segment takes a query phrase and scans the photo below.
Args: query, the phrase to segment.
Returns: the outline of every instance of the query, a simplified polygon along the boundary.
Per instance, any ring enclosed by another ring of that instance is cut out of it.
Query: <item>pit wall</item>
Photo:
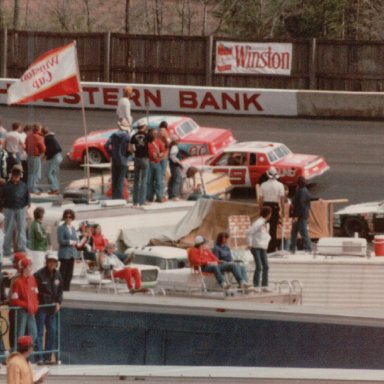
[[[131,84],[134,90],[131,100],[132,110],[138,112],[145,112],[158,113],[173,112],[185,114],[197,113],[212,114],[224,114],[274,116],[310,117],[370,118],[384,118],[384,94],[377,92],[339,92],[238,88],[203,87],[141,84]],[[115,110],[125,84],[90,82],[82,82],[84,106],[88,109],[98,109]],[[37,106],[45,106],[65,108],[81,108],[81,102],[79,94],[59,97],[54,97],[30,103]],[[16,79],[0,79],[0,104],[7,105],[7,89]]]

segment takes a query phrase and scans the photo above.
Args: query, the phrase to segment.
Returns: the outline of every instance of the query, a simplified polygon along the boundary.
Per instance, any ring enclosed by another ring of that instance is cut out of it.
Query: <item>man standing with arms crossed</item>
[[[277,248],[277,228],[281,211],[283,215],[285,193],[284,186],[281,182],[278,181],[279,176],[277,171],[275,167],[270,167],[270,169],[266,172],[269,179],[260,185],[260,196],[258,197],[259,203],[260,208],[267,206],[271,208],[272,212],[270,220],[270,232],[271,239],[269,243],[267,253],[275,252]]]

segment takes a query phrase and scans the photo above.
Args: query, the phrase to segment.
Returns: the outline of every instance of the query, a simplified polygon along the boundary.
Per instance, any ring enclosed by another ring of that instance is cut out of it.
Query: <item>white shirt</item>
[[[247,240],[250,247],[256,248],[267,249],[270,241],[271,237],[269,233],[269,225],[263,217],[259,217],[246,232]]]
[[[284,185],[276,179],[272,178],[261,184],[260,189],[260,194],[263,198],[264,202],[276,203],[280,203],[281,199],[281,198],[285,196]]]
[[[119,119],[123,119],[124,117],[132,126],[132,123],[131,106],[129,98],[125,97],[123,97],[119,99],[119,100],[116,112]]]
[[[23,149],[24,143],[22,137],[20,133],[16,131],[11,131],[7,133],[5,137],[5,148],[7,152],[14,153],[20,153]]]

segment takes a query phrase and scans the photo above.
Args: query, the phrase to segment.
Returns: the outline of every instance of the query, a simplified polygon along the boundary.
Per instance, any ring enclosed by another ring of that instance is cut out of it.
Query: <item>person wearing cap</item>
[[[297,235],[299,231],[301,236],[303,243],[303,247],[305,252],[312,252],[311,240],[309,236],[308,229],[308,221],[310,210],[310,206],[311,198],[307,187],[306,186],[306,181],[303,176],[299,176],[297,182],[297,189],[294,196],[292,200],[292,207],[291,211],[292,221],[292,226],[290,242],[290,252],[295,254],[297,243]]]
[[[57,325],[57,313],[60,309],[63,298],[63,284],[61,275],[57,268],[58,264],[58,257],[56,253],[52,252],[48,252],[45,256],[46,262],[45,267],[41,268],[34,274],[37,284],[39,305],[53,305],[49,307],[40,307],[36,315],[37,331],[37,351],[53,351],[56,347]],[[51,360],[52,352],[41,353],[39,361],[45,364],[51,364]],[[43,341],[44,331],[45,333],[45,344],[43,347]]]
[[[111,159],[112,185],[112,199],[124,199],[124,182],[127,176],[128,168],[128,163],[130,155],[129,147],[130,139],[130,129],[123,125],[120,125],[118,130],[111,135],[105,144],[104,147]]]
[[[48,249],[48,236],[43,225],[43,219],[45,212],[44,208],[40,207],[36,207],[33,212],[34,219],[31,224],[28,230],[28,247],[30,251],[29,254],[33,261],[33,272],[37,271],[44,266],[45,262],[45,255]]]
[[[35,316],[38,310],[38,290],[35,277],[31,274],[32,270],[31,264],[32,264],[31,260],[27,258],[20,259],[19,266],[21,272],[20,276],[14,281],[11,293],[11,305],[20,308],[17,312],[17,324],[16,329],[18,337],[19,336],[25,335],[27,330],[29,335],[32,337],[33,342],[36,342],[37,336],[37,329]]]
[[[114,243],[108,243],[106,246],[104,252],[99,253],[99,263],[102,268],[106,270],[112,269],[113,277],[115,278],[124,279],[128,288],[131,293],[141,290],[141,276],[140,272],[138,268],[131,267],[122,262],[119,257],[115,253],[116,248]],[[132,256],[127,258],[126,262],[131,262]],[[135,286],[133,288],[132,280],[133,278],[135,282]]]
[[[16,272],[11,278],[9,284],[8,299],[8,303],[12,302],[11,301],[11,297],[14,283],[18,277],[22,274],[22,269],[19,267],[21,266],[20,261],[28,256],[23,252],[16,252],[13,257],[12,261],[12,265],[15,270],[16,268]],[[15,324],[15,310],[10,309],[8,314],[9,318],[9,344],[12,350],[14,346]]]
[[[132,137],[130,141],[130,146],[131,150],[134,154],[134,177],[133,200],[133,205],[138,205],[142,206],[146,204],[147,190],[147,185],[149,166],[148,137],[147,130],[147,126],[144,121],[145,120],[140,120],[138,124],[138,130]]]
[[[225,280],[223,272],[231,272],[234,276],[240,287],[246,289],[251,286],[242,278],[238,265],[234,264],[221,262],[211,251],[206,245],[206,239],[202,236],[199,235],[195,237],[194,246],[188,249],[188,258],[190,266],[194,268],[200,267],[202,272],[213,273],[217,281],[223,289],[229,289],[230,285]]]
[[[26,184],[21,180],[22,174],[21,170],[17,168],[13,168],[11,172],[11,177],[5,184],[0,187],[0,208],[2,208],[5,219],[5,232],[3,252],[5,257],[10,257],[12,253],[12,246],[15,234],[16,232],[16,243],[14,247],[15,252],[20,251],[25,252],[27,243],[26,230],[26,209],[30,204],[30,195]]]
[[[32,367],[29,361],[29,358],[33,351],[33,341],[31,337],[27,335],[18,338],[17,343],[17,350],[10,355],[7,360],[7,384],[34,384],[34,376]],[[44,377],[35,382],[36,383],[40,383],[44,381]]]
[[[270,167],[267,173],[269,179],[260,185],[260,192],[258,198],[258,202],[260,207],[267,206],[272,209],[272,215],[270,219],[270,232],[271,238],[270,242],[268,246],[268,252],[275,252],[277,248],[277,228],[281,211],[284,215],[284,209],[285,195],[284,186],[278,179],[279,175],[275,167]]]
[[[130,98],[133,93],[132,87],[126,86],[123,90],[123,96],[119,99],[116,112],[118,119],[118,125],[120,129],[128,130],[126,131],[131,132],[132,122],[131,107]]]

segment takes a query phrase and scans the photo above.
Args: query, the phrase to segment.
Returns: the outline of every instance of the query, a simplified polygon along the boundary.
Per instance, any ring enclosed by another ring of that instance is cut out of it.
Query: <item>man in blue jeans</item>
[[[310,209],[310,204],[311,198],[308,190],[306,186],[306,181],[304,177],[300,176],[297,181],[297,189],[295,194],[292,200],[292,209],[291,213],[292,219],[292,226],[290,244],[290,249],[291,253],[295,253],[297,245],[297,235],[299,231],[302,239],[304,251],[311,252],[312,250],[311,240],[308,233],[308,221]]]
[[[109,155],[111,159],[112,179],[112,199],[124,199],[124,182],[127,176],[128,168],[128,161],[130,156],[129,147],[130,139],[130,135],[127,127],[121,126],[119,130],[111,135],[105,144],[104,147],[106,151]]]
[[[138,205],[142,206],[146,204],[147,191],[147,187],[149,164],[148,139],[147,129],[147,125],[141,121],[138,127],[138,132],[133,135],[130,141],[130,149],[134,154],[134,177],[133,200],[133,204],[134,206]]]
[[[25,252],[27,243],[26,232],[26,207],[30,205],[30,195],[26,184],[21,181],[22,176],[21,165],[14,165],[11,172],[11,176],[9,181],[0,187],[0,208],[2,208],[5,218],[4,231],[5,233],[3,251],[4,251],[3,256],[10,257],[12,253],[12,247],[15,234],[16,232],[16,243],[14,252],[20,251]]]
[[[38,288],[39,309],[36,315],[37,331],[37,351],[47,351],[41,354],[38,364],[52,364],[52,351],[56,349],[57,329],[57,313],[60,309],[63,297],[63,285],[60,273],[57,269],[58,261],[58,257],[56,253],[48,253],[46,256],[46,266],[34,273]],[[45,345],[43,348],[43,341],[44,331],[46,331],[45,336]],[[41,305],[50,305],[46,307]]]

